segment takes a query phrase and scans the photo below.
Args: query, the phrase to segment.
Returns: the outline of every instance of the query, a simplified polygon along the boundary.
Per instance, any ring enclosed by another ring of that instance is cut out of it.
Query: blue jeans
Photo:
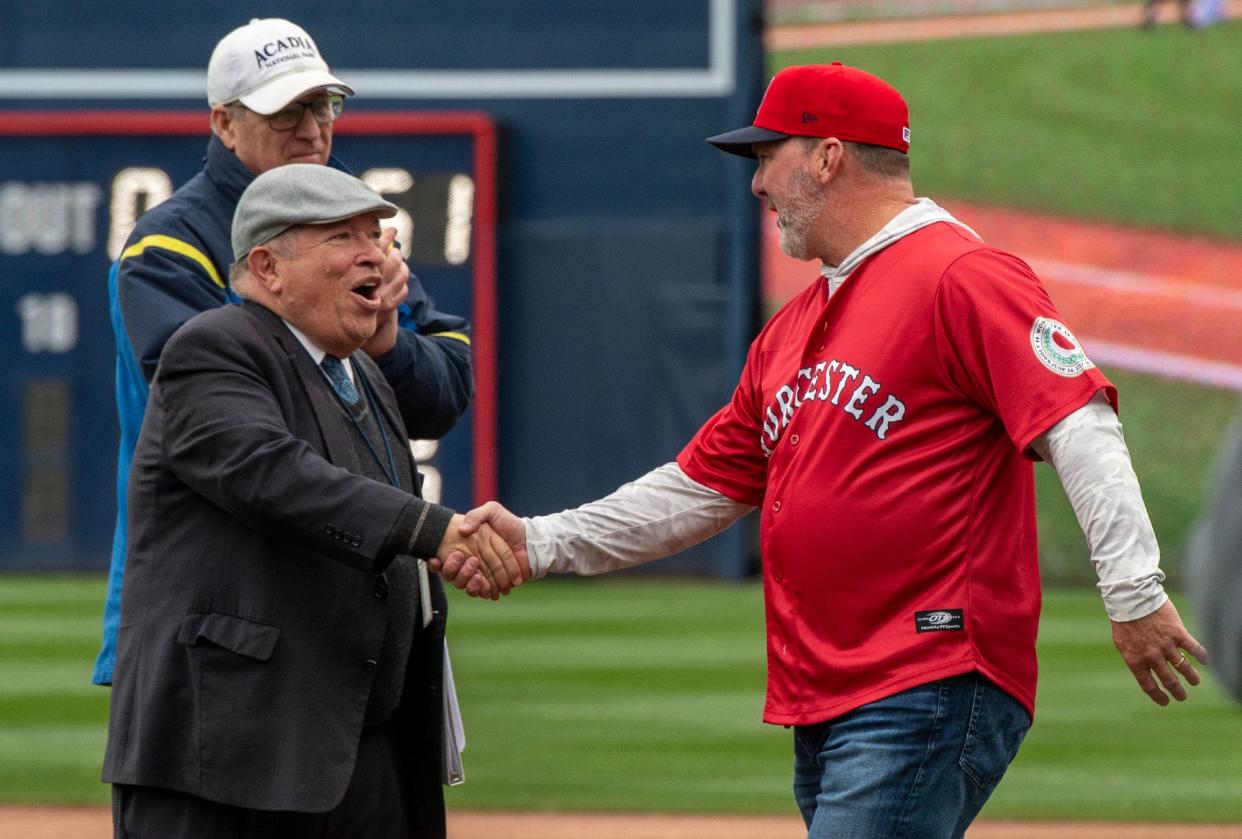
[[[1023,706],[984,677],[972,672],[919,686],[874,702],[826,722],[795,728],[794,793],[812,839],[944,839],[962,837],[1014,758],[1031,722]]]

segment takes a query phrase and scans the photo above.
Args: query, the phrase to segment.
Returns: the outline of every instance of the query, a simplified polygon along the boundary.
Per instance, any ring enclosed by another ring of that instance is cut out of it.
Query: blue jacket
[[[254,176],[214,135],[209,143],[203,170],[139,219],[118,260],[111,267],[108,284],[111,320],[117,351],[115,374],[120,437],[117,473],[117,512],[103,625],[103,641],[92,679],[97,684],[111,684],[126,551],[126,501],[130,464],[146,406],[149,385],[166,342],[182,323],[201,312],[240,300],[228,286],[228,269],[232,263],[231,222],[239,198]],[[375,360],[394,391],[408,432],[414,439],[437,439],[449,431],[468,406],[473,393],[469,325],[465,319],[437,311],[415,276],[410,274],[408,298],[399,311],[400,334],[393,351]],[[329,164],[344,169],[334,158]]]

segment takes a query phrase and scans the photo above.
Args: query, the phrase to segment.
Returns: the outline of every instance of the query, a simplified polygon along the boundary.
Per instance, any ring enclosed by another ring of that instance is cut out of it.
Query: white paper
[[[423,628],[427,627],[431,623],[433,616],[433,609],[431,600],[430,585],[427,566],[425,560],[419,559],[417,563],[421,614]]]
[[[443,688],[443,717],[444,749],[443,785],[454,786],[464,783],[464,773],[461,755],[465,748],[466,741],[453,679],[448,648],[446,639],[444,647]]]

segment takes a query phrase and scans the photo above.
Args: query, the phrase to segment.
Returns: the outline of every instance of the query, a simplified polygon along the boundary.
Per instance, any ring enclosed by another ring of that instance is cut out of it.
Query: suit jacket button
[[[355,536],[351,543],[353,546],[358,547],[361,545],[362,541],[361,537]]]
[[[377,669],[377,661],[373,659],[367,659],[362,666],[363,672],[372,673]]]
[[[324,527],[324,533],[327,535],[332,535],[335,533],[335,529],[332,525],[328,525]]]
[[[373,594],[376,599],[383,599],[387,596],[389,589],[388,584],[383,579],[377,580],[373,588]]]

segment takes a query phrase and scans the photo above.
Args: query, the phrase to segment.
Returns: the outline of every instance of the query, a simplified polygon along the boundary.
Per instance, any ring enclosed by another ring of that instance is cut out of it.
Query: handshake
[[[493,500],[465,514],[454,514],[434,557],[427,560],[428,568],[471,596],[495,600],[531,578],[532,574],[526,550],[526,529],[523,520]]]

